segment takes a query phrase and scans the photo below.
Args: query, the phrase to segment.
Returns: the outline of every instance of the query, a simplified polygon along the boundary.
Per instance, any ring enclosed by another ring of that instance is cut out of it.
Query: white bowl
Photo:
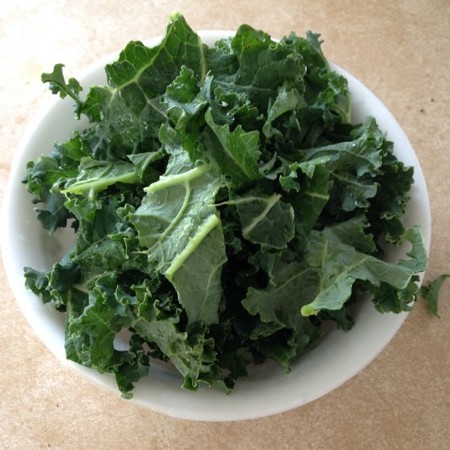
[[[316,349],[301,357],[288,375],[274,363],[267,363],[255,369],[249,378],[239,379],[231,395],[205,388],[195,392],[180,389],[181,379],[176,372],[165,366],[152,366],[149,376],[137,383],[132,400],[164,414],[178,418],[207,421],[221,421],[251,419],[282,412],[298,407],[319,398],[346,382],[374,359],[392,339],[408,314],[379,314],[369,300],[357,311],[355,326],[349,333],[332,330]],[[74,120],[71,99],[60,100],[55,98],[51,106],[43,115],[26,137],[14,160],[4,200],[1,236],[1,243],[5,269],[11,288],[24,315],[38,336],[56,357],[94,382],[118,393],[114,377],[82,366],[66,360],[64,346],[64,315],[45,304],[24,286],[23,267],[28,266],[41,270],[48,269],[61,256],[66,246],[64,232],[50,238],[36,220],[30,197],[21,181],[24,176],[26,163],[51,150],[55,141],[64,142],[76,127],[81,128],[87,124]],[[422,228],[425,246],[429,250],[431,235],[431,225],[429,199],[422,170],[410,142],[393,116],[375,95],[360,82],[340,67],[332,67],[348,79],[353,105],[352,120],[359,122],[369,115],[374,116],[380,127],[394,143],[397,157],[415,170],[411,199],[404,218],[405,225],[419,224]],[[80,79],[84,87],[105,82],[104,65],[116,58],[114,54],[92,66]],[[206,44],[213,45],[216,40],[233,33],[222,31],[208,31],[199,33]],[[160,37],[145,43],[153,47],[159,42]]]

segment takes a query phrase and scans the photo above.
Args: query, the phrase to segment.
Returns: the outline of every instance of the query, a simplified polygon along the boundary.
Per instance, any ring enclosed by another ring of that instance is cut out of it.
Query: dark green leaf
[[[43,73],[41,77],[42,82],[49,83],[49,87],[53,94],[59,94],[61,98],[65,98],[68,94],[78,105],[82,102],[81,101],[78,95],[82,90],[81,86],[77,80],[73,78],[71,78],[66,82],[65,78],[63,74],[63,64],[56,64],[54,67],[53,72],[49,73]]]
[[[439,318],[438,307],[438,303],[440,290],[445,280],[450,277],[450,274],[441,274],[440,276],[426,284],[421,287],[420,293],[425,302],[425,304],[429,312]]]

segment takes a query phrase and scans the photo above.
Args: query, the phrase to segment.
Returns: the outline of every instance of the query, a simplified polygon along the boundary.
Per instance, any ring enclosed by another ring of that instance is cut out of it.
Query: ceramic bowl
[[[356,325],[347,333],[337,330],[331,331],[316,349],[301,357],[288,375],[275,364],[269,362],[253,370],[250,377],[238,380],[235,390],[230,394],[204,388],[194,393],[180,388],[181,380],[178,374],[168,366],[152,366],[149,376],[137,383],[132,400],[164,414],[183,419],[210,421],[223,421],[251,419],[283,412],[306,404],[323,396],[344,383],[360,371],[378,355],[398,331],[408,314],[379,314],[369,300],[356,311]],[[64,142],[76,127],[83,128],[86,124],[74,119],[71,99],[55,99],[26,136],[14,159],[5,195],[3,209],[1,241],[5,270],[13,293],[24,315],[37,335],[58,359],[95,383],[112,390],[119,396],[114,377],[97,372],[66,360],[64,346],[64,315],[45,305],[24,286],[23,267],[30,266],[39,269],[48,269],[62,254],[68,245],[64,230],[51,237],[37,223],[30,197],[21,181],[24,177],[26,163],[37,158],[39,154],[49,152],[55,141]],[[352,121],[360,122],[368,115],[374,116],[380,127],[394,143],[397,157],[415,170],[415,182],[412,188],[410,201],[404,219],[405,224],[419,224],[422,228],[426,248],[429,249],[431,234],[429,198],[422,170],[412,147],[397,121],[377,97],[357,79],[340,67],[333,65],[334,69],[347,78],[352,98]],[[111,55],[92,66],[79,79],[85,87],[105,82],[103,67],[116,58],[116,54]],[[211,45],[218,39],[233,33],[223,31],[206,31],[199,34],[205,43]],[[150,46],[156,45],[160,38],[145,42]],[[401,255],[402,249],[389,256],[395,259]]]

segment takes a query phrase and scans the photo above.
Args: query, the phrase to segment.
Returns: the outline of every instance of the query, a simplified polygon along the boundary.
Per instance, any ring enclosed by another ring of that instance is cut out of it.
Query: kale
[[[350,122],[351,102],[346,79],[331,69],[322,52],[318,34],[308,33],[305,39],[292,34],[276,42],[265,33],[243,24],[234,35],[207,47],[179,14],[172,16],[160,45],[150,48],[137,41],[130,42],[114,63],[106,65],[107,86],[92,86],[83,99],[83,89],[76,79],[65,81],[62,63],[41,77],[54,93],[73,98],[77,117],[86,116],[90,123],[84,131],[77,130],[67,142],[56,144],[51,153],[27,164],[24,183],[33,197],[39,222],[50,232],[70,225],[76,232],[71,250],[47,272],[25,268],[26,286],[66,314],[66,354],[69,359],[102,372],[114,373],[123,396],[131,397],[134,382],[148,374],[153,358],[170,361],[183,377],[183,387],[194,390],[202,383],[229,391],[239,377],[247,375],[247,366],[272,357],[288,371],[294,358],[318,344],[328,322],[348,331],[354,322],[347,308],[369,294],[379,312],[408,310],[419,294],[418,274],[426,269],[427,258],[418,226],[405,229],[401,222],[414,172],[395,157],[392,146],[371,116],[357,125]],[[391,245],[409,242],[412,247],[405,260],[394,263],[382,260],[381,236]],[[117,349],[113,341],[124,329],[130,334],[128,350]]]

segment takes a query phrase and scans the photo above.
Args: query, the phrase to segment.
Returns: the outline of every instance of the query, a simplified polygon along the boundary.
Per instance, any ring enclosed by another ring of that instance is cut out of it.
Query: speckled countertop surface
[[[40,74],[51,69],[56,62],[64,62],[69,73],[75,75],[102,56],[121,48],[131,39],[146,39],[163,33],[169,13],[180,10],[195,29],[234,29],[244,21],[279,38],[293,30],[302,35],[309,29],[322,34],[326,56],[349,71],[375,92],[399,121],[415,149],[426,176],[432,208],[433,233],[428,280],[450,269],[450,177],[450,4],[448,0],[306,1],[283,0],[271,1],[201,1],[33,0],[28,1],[2,0],[0,4],[0,54],[1,68],[0,91],[0,197],[4,191],[12,158],[23,135],[50,100],[47,88],[40,83]],[[419,303],[388,347],[364,370],[344,385],[321,399],[295,410],[267,418],[237,423],[201,423],[172,419],[130,403],[93,385],[60,363],[42,344],[22,316],[1,268],[0,272],[1,308],[0,333],[0,449],[120,449],[124,448],[167,449],[441,449],[450,448],[450,282],[442,290],[440,319],[432,318]]]

